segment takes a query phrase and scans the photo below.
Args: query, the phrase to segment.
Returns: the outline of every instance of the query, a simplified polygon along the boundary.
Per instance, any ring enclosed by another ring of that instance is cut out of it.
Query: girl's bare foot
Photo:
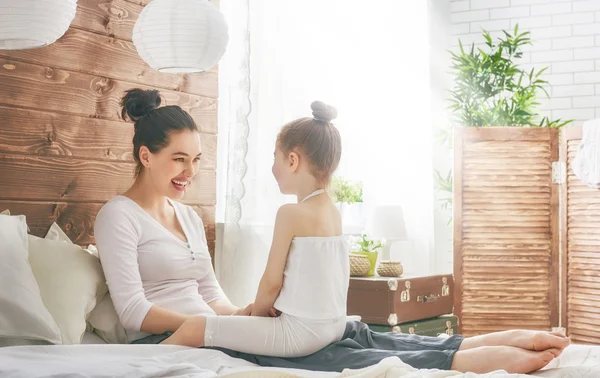
[[[559,332],[553,332],[526,330],[512,330],[508,331],[498,332],[467,338],[463,341],[459,350],[466,350],[483,346],[510,346],[535,351],[542,351],[554,348],[562,351],[565,348],[570,344],[570,339]]]
[[[481,374],[499,370],[504,370],[512,374],[527,374],[540,369],[549,364],[556,356],[560,354],[560,350],[556,349],[550,349],[543,351],[534,351],[508,346],[484,346],[466,350],[460,350],[455,354],[451,369],[463,372],[470,372]]]

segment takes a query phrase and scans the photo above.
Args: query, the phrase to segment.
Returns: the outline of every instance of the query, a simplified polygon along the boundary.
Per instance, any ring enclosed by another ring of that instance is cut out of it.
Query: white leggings
[[[335,319],[320,320],[301,318],[282,313],[279,317],[219,316],[206,316],[205,347],[220,347],[246,353],[278,357],[299,357],[309,355],[342,338],[346,323],[346,316]]]

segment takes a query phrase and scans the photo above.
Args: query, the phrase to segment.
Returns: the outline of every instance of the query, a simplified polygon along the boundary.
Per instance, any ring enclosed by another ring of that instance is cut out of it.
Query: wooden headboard
[[[39,49],[12,51],[0,50],[0,210],[9,209],[12,214],[25,214],[32,234],[44,236],[52,222],[57,222],[75,243],[82,245],[93,243],[93,223],[97,212],[104,203],[128,188],[131,183],[134,165],[132,151],[133,125],[119,118],[119,100],[125,90],[135,87],[160,89],[167,105],[179,105],[192,115],[202,131],[203,155],[200,174],[183,201],[193,206],[202,217],[206,226],[210,250],[214,252],[214,219],[216,195],[217,99],[217,71],[191,75],[164,74],[152,69],[140,59],[131,40],[133,26],[140,11],[150,0],[78,0],[77,15],[66,34],[52,45]]]

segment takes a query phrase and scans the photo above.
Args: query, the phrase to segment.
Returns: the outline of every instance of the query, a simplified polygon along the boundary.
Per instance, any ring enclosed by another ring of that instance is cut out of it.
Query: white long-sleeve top
[[[124,196],[117,196],[103,206],[96,218],[94,230],[99,256],[114,305],[119,318],[127,333],[128,342],[149,335],[140,331],[141,324],[153,304],[177,312],[188,315],[201,315],[216,314],[207,304],[224,296],[221,288],[217,281],[212,267],[202,220],[191,207],[171,201],[188,242],[182,241],[153,218],[134,201]]]

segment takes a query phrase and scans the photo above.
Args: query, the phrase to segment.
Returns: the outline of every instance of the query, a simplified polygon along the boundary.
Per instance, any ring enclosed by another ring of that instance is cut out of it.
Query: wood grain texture
[[[150,0],[79,0],[76,17],[67,33],[54,44],[40,49],[16,51],[0,51],[0,208],[10,208],[14,214],[26,214],[33,233],[43,237],[52,222],[56,221],[76,243],[83,245],[93,242],[92,220],[103,203],[127,189],[132,181],[132,123],[121,121],[119,103],[124,91],[131,88],[160,89],[164,99],[163,105],[178,105],[189,112],[202,130],[203,156],[200,173],[183,202],[194,207],[204,220],[210,251],[214,251],[215,228],[214,223],[216,179],[217,87],[217,67],[204,74],[180,75],[164,74],[150,69],[139,57],[131,40],[131,32],[140,12]]]
[[[41,237],[44,237],[52,223],[56,222],[72,241],[76,244],[84,246],[95,243],[93,229],[94,221],[97,213],[103,204],[97,203],[83,203],[49,202],[14,201],[9,202],[0,200],[0,211],[9,209],[12,215],[26,215],[31,234]],[[190,204],[201,217],[207,226],[205,228],[210,229],[214,228],[215,206],[205,206]],[[214,253],[214,246],[210,251]]]
[[[85,160],[60,157],[47,157],[41,158],[29,156],[13,155],[0,155],[0,171],[2,175],[0,182],[0,200],[28,200],[66,202],[105,202],[127,190],[132,183],[134,164],[121,162]],[[216,173],[210,170],[201,170],[186,193],[185,199],[192,202],[211,206],[215,205]]]
[[[100,160],[133,161],[133,149],[132,140],[134,132],[133,124],[121,122],[31,110],[20,109],[0,106],[0,119],[2,123],[0,130],[0,153],[24,154],[38,156],[68,156]],[[216,170],[217,136],[212,134],[201,134],[203,154],[200,163],[200,169]]]
[[[138,3],[124,0],[78,0],[76,16],[70,27],[94,32],[100,34],[117,38],[126,41],[131,41],[134,26],[139,14],[144,7]]]
[[[111,120],[120,120],[120,100],[126,90],[136,87],[152,90],[151,86],[133,84],[102,77],[59,69],[54,69],[35,64],[21,62],[0,57],[0,81],[3,89],[0,93],[0,104],[39,110],[53,111],[94,118],[99,118]],[[178,105],[190,113],[197,123],[202,132],[217,134],[217,100],[184,93],[164,90],[160,92],[165,100],[163,105]]]
[[[563,226],[563,298],[564,302],[563,311],[563,318],[570,337],[577,343],[600,343],[600,304],[598,300],[600,292],[600,189],[589,188],[575,176],[572,170],[573,162],[577,154],[582,135],[582,127],[569,127],[565,133],[563,153],[563,158],[567,163],[567,170],[568,176],[566,188],[563,195],[565,202],[562,222]]]
[[[55,69],[62,69],[95,75],[105,76],[111,79],[121,80],[129,83],[129,87],[134,87],[136,84],[194,94],[214,99],[218,98],[217,72],[210,72],[199,75],[177,75],[167,74],[151,69],[139,56],[132,42],[122,40],[71,28],[56,42],[42,49],[36,49],[5,51],[0,51],[0,57],[23,62],[27,62]]]
[[[458,129],[455,135],[454,206],[454,270],[456,287],[460,294],[456,295],[455,312],[460,318],[460,332],[467,336],[508,329],[522,328],[547,330],[558,325],[558,267],[555,262],[558,258],[558,234],[557,229],[558,191],[552,180],[551,162],[558,159],[558,134],[556,130],[492,127]]]

